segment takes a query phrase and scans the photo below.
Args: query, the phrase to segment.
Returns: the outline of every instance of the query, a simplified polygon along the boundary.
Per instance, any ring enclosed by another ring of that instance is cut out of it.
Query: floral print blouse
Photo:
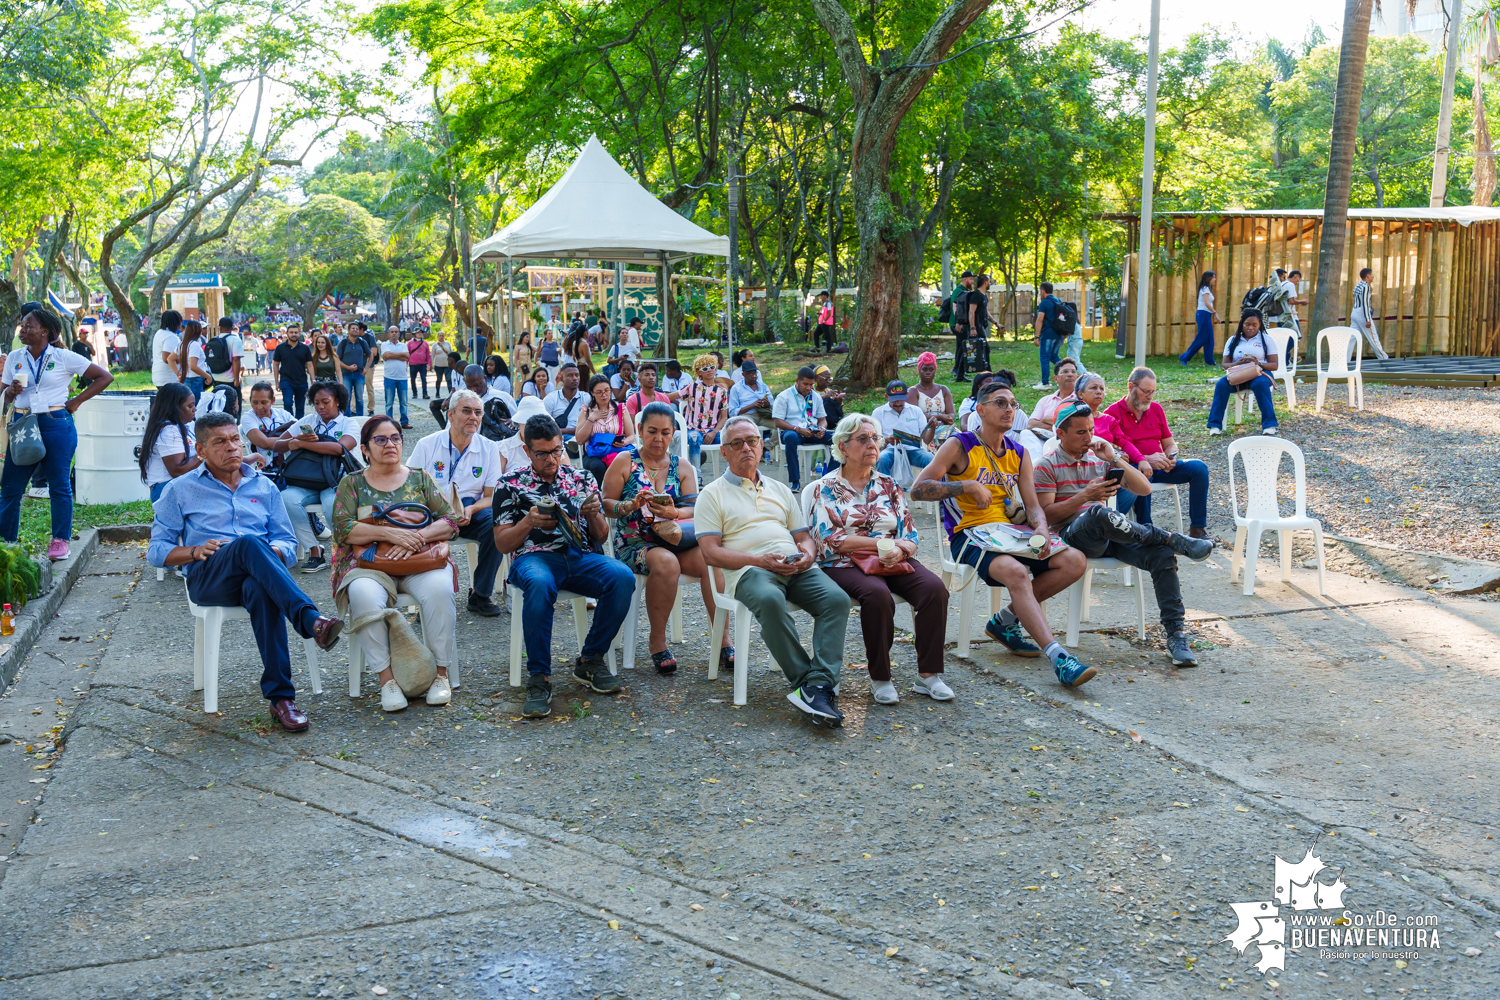
[[[820,552],[820,565],[826,568],[842,568],[854,565],[849,557],[833,550],[849,535],[877,538],[893,538],[919,544],[919,539],[904,492],[890,476],[874,471],[862,491],[850,484],[840,472],[831,473],[817,482],[810,514],[812,534],[817,539]]]
[[[372,505],[411,502],[424,504],[432,513],[435,520],[448,520],[457,531],[457,520],[443,496],[440,488],[427,472],[411,469],[403,484],[393,491],[378,491],[369,484],[363,472],[344,476],[337,487],[331,521],[333,536],[331,579],[333,593],[338,594],[344,577],[355,566],[356,550],[348,543],[348,535],[361,516],[369,516]]]
[[[684,421],[689,430],[705,433],[712,432],[718,425],[718,412],[727,406],[728,390],[716,383],[704,383],[700,380],[684,391],[680,399]]]

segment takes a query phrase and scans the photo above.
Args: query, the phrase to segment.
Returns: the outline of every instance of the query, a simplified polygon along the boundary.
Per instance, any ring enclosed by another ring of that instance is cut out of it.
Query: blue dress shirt
[[[214,539],[229,541],[242,536],[261,537],[277,549],[284,563],[290,567],[296,560],[297,543],[280,494],[272,481],[248,465],[241,465],[241,482],[233,491],[214,477],[206,466],[201,466],[167,483],[154,507],[154,518],[147,558],[151,565],[162,568],[170,551],[178,545],[197,546]]]

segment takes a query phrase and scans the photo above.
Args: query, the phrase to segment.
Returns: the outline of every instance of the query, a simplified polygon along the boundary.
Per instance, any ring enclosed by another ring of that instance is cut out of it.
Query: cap
[[[758,371],[758,367],[755,361],[747,359],[742,362],[741,369],[744,372],[753,372]]]
[[[814,368],[808,366],[804,366],[797,371],[797,378],[802,379],[800,378],[814,379],[816,376],[816,372]]]
[[[935,354],[930,351],[921,353],[917,360],[918,367],[925,365],[931,365],[936,366],[937,362]]]
[[[888,382],[886,389],[886,397],[906,396],[908,392],[908,387],[904,381],[898,379]]]
[[[812,369],[813,377],[832,374],[831,369],[826,364],[820,364]]]
[[[966,269],[960,274],[960,279],[973,277],[975,276],[973,272]]]

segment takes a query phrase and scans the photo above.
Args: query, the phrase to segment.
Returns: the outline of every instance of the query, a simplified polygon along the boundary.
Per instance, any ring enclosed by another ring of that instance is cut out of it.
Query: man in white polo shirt
[[[471,567],[472,586],[468,598],[468,611],[484,617],[497,617],[501,611],[492,598],[495,579],[502,557],[495,547],[493,529],[493,493],[499,479],[501,466],[497,443],[477,433],[483,420],[483,403],[477,393],[466,388],[448,396],[447,427],[423,438],[414,446],[407,461],[408,468],[425,470],[435,480],[459,516],[459,537],[478,542],[479,554],[476,566]]]
[[[776,396],[771,413],[775,424],[781,433],[781,441],[785,451],[788,480],[794,493],[800,490],[801,479],[797,453],[799,445],[816,444],[831,444],[832,436],[827,427],[826,411],[822,397],[815,391],[816,376],[813,368],[805,366],[798,371],[794,384]]]
[[[762,639],[792,686],[787,698],[817,724],[838,728],[843,722],[835,691],[841,672],[847,623],[851,605],[849,596],[815,565],[816,546],[802,513],[799,499],[781,482],[761,476],[759,469],[762,447],[759,428],[750,417],[731,417],[722,430],[722,452],[728,468],[724,475],[702,488],[695,506],[695,533],[707,564],[724,570],[727,593],[748,607],[761,626]],[[814,618],[813,649],[811,655],[802,646],[787,602],[795,603]]]
[[[908,386],[901,380],[889,381],[886,392],[887,403],[875,409],[872,414],[886,438],[877,465],[877,471],[887,475],[891,474],[898,448],[903,449],[913,470],[925,467],[932,459],[932,453],[922,447],[922,442],[931,444],[935,428],[919,409],[908,402]]]

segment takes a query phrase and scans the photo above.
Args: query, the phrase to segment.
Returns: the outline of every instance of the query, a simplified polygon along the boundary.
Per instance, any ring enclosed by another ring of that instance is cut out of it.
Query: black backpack
[[[214,374],[221,374],[230,370],[232,363],[232,358],[227,340],[222,336],[216,336],[206,341],[203,349],[206,362],[210,371]]]
[[[481,436],[498,441],[514,436],[517,432],[516,426],[511,419],[512,413],[503,400],[491,399],[484,404],[483,416],[480,431]]]
[[[950,297],[945,297],[940,307],[937,319],[940,323],[948,324],[952,322],[953,305]]]
[[[1058,308],[1051,322],[1053,331],[1056,336],[1064,338],[1071,337],[1077,324],[1077,314],[1076,307],[1071,303],[1058,300]]]

